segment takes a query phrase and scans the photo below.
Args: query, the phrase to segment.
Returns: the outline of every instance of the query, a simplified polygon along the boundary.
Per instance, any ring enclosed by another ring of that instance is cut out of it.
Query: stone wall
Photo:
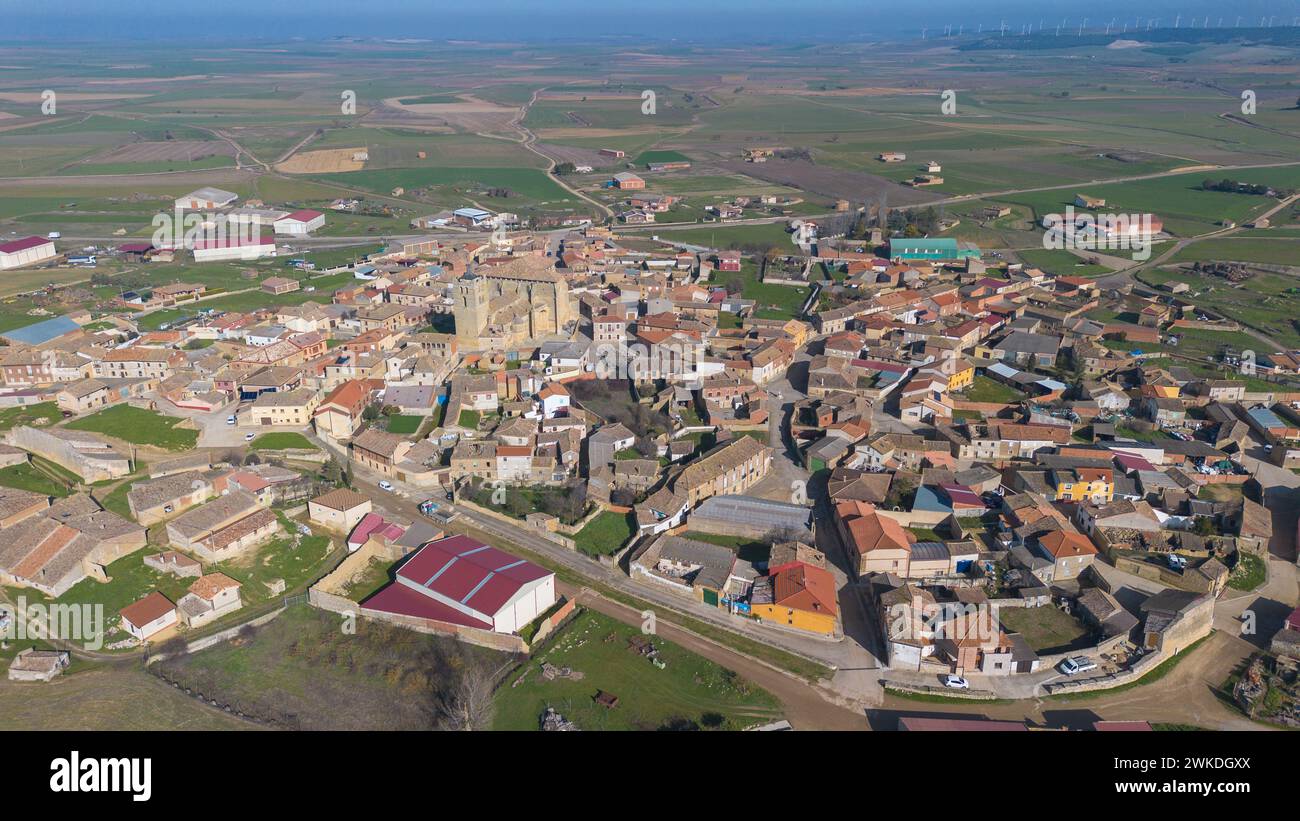
[[[1111,674],[1105,674],[1082,679],[1069,679],[1044,685],[1044,689],[1050,694],[1085,692],[1107,689],[1138,681],[1168,657],[1164,652],[1152,652],[1144,656],[1126,670]]]

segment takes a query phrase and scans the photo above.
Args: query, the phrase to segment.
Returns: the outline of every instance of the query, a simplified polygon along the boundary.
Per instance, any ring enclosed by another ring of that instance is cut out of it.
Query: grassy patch
[[[659,670],[651,661],[629,647],[628,641],[641,635],[639,631],[598,613],[586,612],[574,619],[545,651],[527,664],[497,691],[494,730],[537,730],[540,717],[548,705],[585,730],[652,730],[667,727],[733,729],[769,722],[779,717],[779,706],[771,695],[731,671],[658,637],[649,637],[665,667]],[[545,663],[582,673],[581,681],[561,677],[547,682],[541,675],[541,665]],[[593,701],[598,690],[618,696],[618,705],[609,709]]]
[[[476,429],[480,420],[480,415],[478,411],[470,410],[462,410],[458,417],[458,425],[465,428]]]
[[[1030,608],[1001,608],[998,613],[1002,626],[1009,630],[1021,633],[1031,648],[1043,655],[1065,652],[1092,644],[1089,630],[1082,622],[1054,607],[1045,606]]]
[[[8,408],[0,411],[0,432],[20,426],[29,426],[38,427],[53,424],[61,420],[61,412],[55,402],[43,402],[35,404]]]
[[[1008,404],[1020,401],[1023,397],[1022,393],[983,374],[974,377],[972,384],[961,394],[964,399],[971,402]]]
[[[387,418],[387,428],[388,432],[396,434],[407,435],[415,434],[420,428],[427,417],[411,415],[394,415]]]
[[[255,726],[238,718],[201,704],[195,699],[164,683],[137,665],[100,667],[71,675],[83,662],[74,659],[69,671],[57,684],[58,698],[33,697],[46,685],[0,683],[0,730],[51,730],[74,731],[103,730],[131,731],[226,730],[251,729]]]
[[[161,662],[163,672],[171,678],[244,711],[295,729],[432,729],[437,726],[436,692],[454,684],[467,664],[478,658],[501,664],[497,655],[450,640],[361,619],[353,636],[339,629],[339,617],[307,607],[293,607],[255,632],[193,654]]]
[[[73,429],[101,433],[133,444],[154,446],[167,450],[188,450],[195,447],[199,434],[197,430],[175,428],[183,419],[163,415],[156,412],[127,405],[116,405],[92,415],[75,420],[66,427]]]
[[[578,551],[590,556],[609,555],[620,549],[636,532],[634,513],[619,513],[615,511],[602,511],[573,536]]]
[[[1231,573],[1226,585],[1238,590],[1247,591],[1256,589],[1267,580],[1267,563],[1259,556],[1239,551],[1237,563]]]
[[[251,444],[251,450],[279,450],[294,449],[317,450],[316,446],[300,433],[292,432],[276,432],[259,435]]]
[[[0,485],[24,490],[49,496],[67,496],[71,492],[66,485],[58,482],[29,462],[11,466],[0,469]]]

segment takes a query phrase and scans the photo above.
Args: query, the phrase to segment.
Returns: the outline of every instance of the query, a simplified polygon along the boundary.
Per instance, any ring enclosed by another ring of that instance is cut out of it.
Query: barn
[[[311,209],[301,209],[290,213],[276,220],[272,225],[276,234],[306,235],[324,226],[325,218],[324,213]]]
[[[37,236],[29,236],[24,238],[0,244],[0,270],[6,270],[36,264],[55,257],[57,254],[53,241]]]
[[[248,238],[244,237],[224,237],[222,238],[207,238],[194,241],[193,254],[196,262],[232,260],[249,260],[269,256],[276,256],[276,247],[273,237]]]
[[[363,609],[409,617],[420,618],[508,634],[516,633],[555,604],[555,574],[535,564],[465,536],[454,536],[427,543],[411,555],[396,572],[395,581],[364,602]]]

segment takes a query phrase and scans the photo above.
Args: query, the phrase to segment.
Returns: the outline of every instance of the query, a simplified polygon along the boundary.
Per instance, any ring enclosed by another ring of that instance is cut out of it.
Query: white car
[[[1060,671],[1068,676],[1072,676],[1082,672],[1087,672],[1097,669],[1097,664],[1085,656],[1078,656],[1064,659],[1059,666]]]
[[[392,484],[386,480],[383,480],[378,483],[378,487],[382,490],[389,492],[392,492],[394,489]]]
[[[226,419],[226,424],[232,426],[237,423],[236,416],[232,415]]]
[[[256,433],[250,432],[245,434],[244,441],[250,442],[256,437]]]
[[[953,689],[960,689],[964,690],[969,689],[969,684],[967,680],[960,676],[954,675],[946,675],[943,680],[944,686]]]

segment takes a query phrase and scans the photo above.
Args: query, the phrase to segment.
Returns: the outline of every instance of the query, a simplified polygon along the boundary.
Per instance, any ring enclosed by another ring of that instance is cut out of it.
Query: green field
[[[175,427],[184,420],[178,417],[171,417],[152,411],[127,405],[116,405],[89,416],[79,418],[66,425],[71,429],[101,433],[134,444],[152,446],[171,451],[189,450],[195,447],[199,434],[197,430]]]
[[[387,418],[387,429],[389,432],[403,435],[412,435],[418,432],[421,427],[427,419],[427,417],[411,415],[394,415]]]
[[[631,513],[621,513],[614,511],[604,511],[596,516],[573,537],[578,551],[590,556],[608,555],[620,550],[636,532],[635,515]]]
[[[583,730],[651,730],[665,728],[738,729],[775,720],[779,715],[778,705],[769,694],[722,667],[657,637],[648,637],[666,665],[662,670],[628,647],[628,642],[641,633],[598,613],[584,612],[573,620],[551,643],[496,692],[494,730],[536,730],[547,706],[552,707]],[[566,679],[544,680],[539,672],[543,662],[584,674],[580,681]],[[598,690],[618,696],[618,705],[610,709],[594,702]]]
[[[960,394],[963,399],[971,402],[1008,404],[1016,402],[1023,398],[1023,394],[1016,390],[980,373],[975,377],[971,385]]]
[[[1091,645],[1091,630],[1078,619],[1053,607],[1036,607],[1032,608],[1003,608],[999,611],[1002,627],[1007,630],[1021,633],[1025,640],[1035,651],[1045,655],[1079,649]]]
[[[67,496],[71,492],[66,484],[53,478],[55,472],[38,468],[34,462],[0,468],[0,485],[16,488],[45,495],[58,497]]]
[[[1035,267],[1055,276],[1099,276],[1109,273],[1113,270],[1101,264],[1088,264],[1085,259],[1087,255],[1079,256],[1067,250],[1045,249],[1021,250],[1015,252],[1027,266]]]
[[[316,446],[302,434],[295,432],[276,432],[258,435],[250,444],[250,449],[255,450],[287,450],[292,449],[317,450]]]

